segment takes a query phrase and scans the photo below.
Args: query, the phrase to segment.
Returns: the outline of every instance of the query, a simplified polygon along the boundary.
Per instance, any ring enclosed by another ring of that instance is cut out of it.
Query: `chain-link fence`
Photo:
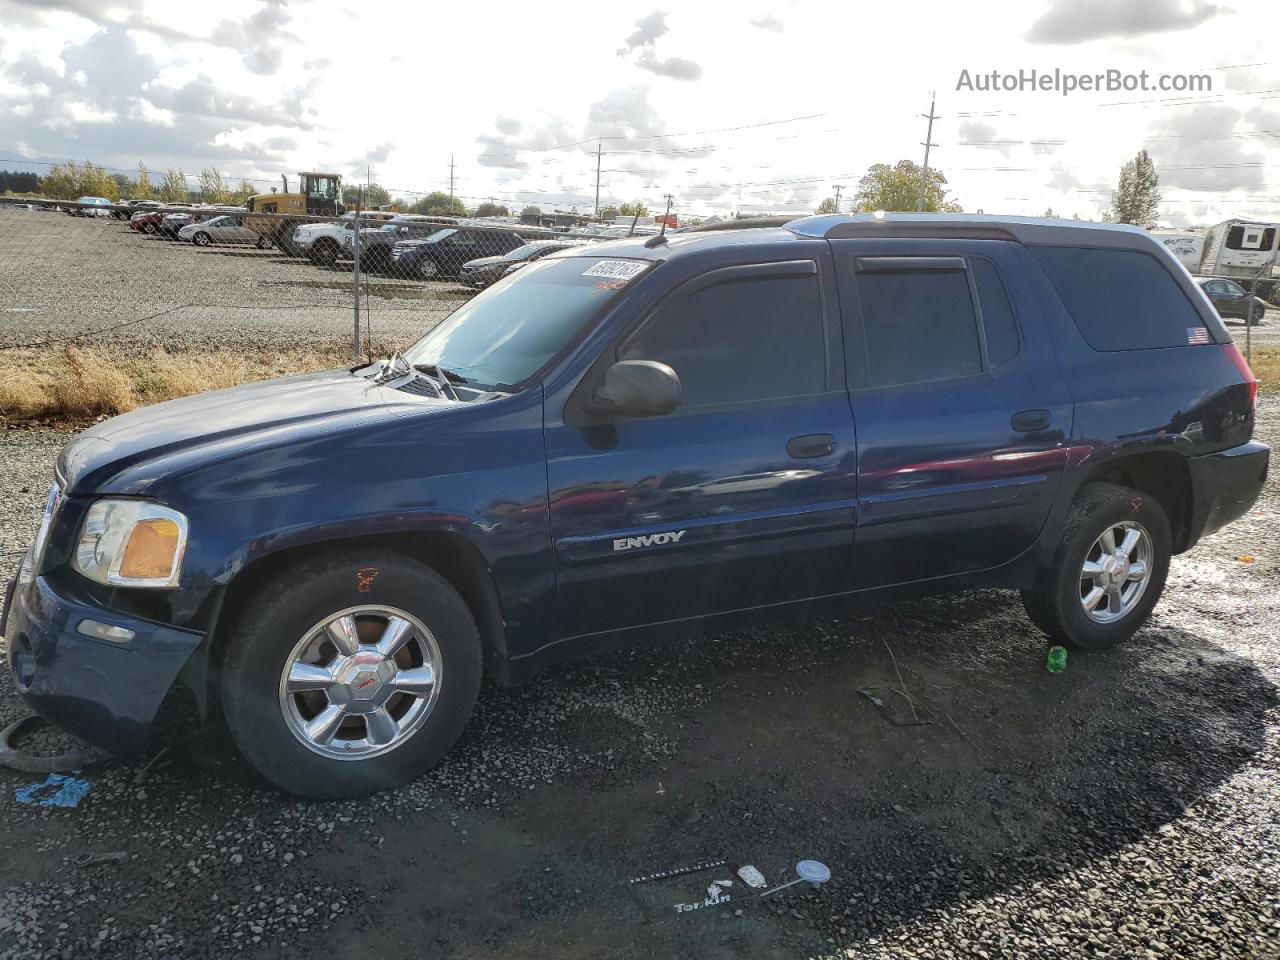
[[[34,349],[62,344],[107,345],[120,349],[196,350],[215,347],[287,347],[344,342],[362,351],[413,342],[479,289],[551,252],[600,239],[605,230],[552,228],[538,223],[423,216],[372,210],[327,217],[292,215],[244,208],[140,203],[118,205],[0,198],[0,349]]]

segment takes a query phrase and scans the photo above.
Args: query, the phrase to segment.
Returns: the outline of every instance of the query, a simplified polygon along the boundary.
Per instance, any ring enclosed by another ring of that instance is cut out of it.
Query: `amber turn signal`
[[[137,521],[127,543],[119,568],[119,574],[127,578],[150,579],[169,578],[172,574],[181,533],[177,523],[167,518],[150,518]]]

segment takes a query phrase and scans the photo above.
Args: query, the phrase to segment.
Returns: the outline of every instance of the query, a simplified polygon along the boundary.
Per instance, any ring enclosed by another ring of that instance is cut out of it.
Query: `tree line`
[[[151,171],[140,161],[133,178],[90,162],[54,164],[43,177],[27,172],[0,170],[0,193],[69,200],[84,196],[102,196],[115,202],[123,200],[153,200],[169,203],[197,201],[223,205],[242,205],[257,192],[251,182],[241,178],[237,184],[215,167],[202,168],[193,187],[182,169],[168,169],[154,180]],[[379,184],[350,184],[343,189],[342,201],[348,209],[390,208],[410,213],[443,216],[511,216],[508,206],[490,200],[470,209],[458,198],[438,190],[415,199],[396,197]],[[894,164],[873,164],[859,181],[852,199],[851,212],[916,211],[921,181],[921,168],[908,159]],[[1156,166],[1146,151],[1142,150],[1122,167],[1105,221],[1155,227],[1161,198]],[[924,210],[928,212],[960,212],[963,208],[949,193],[945,174],[931,167],[925,176]],[[598,215],[604,221],[650,214],[644,203],[602,207]],[[815,214],[840,213],[836,197],[827,197],[816,207]],[[541,215],[541,209],[531,205],[521,209],[521,215]],[[1053,216],[1051,208],[1043,215]]]
[[[1144,148],[1122,166],[1110,206],[1103,216],[1104,221],[1138,225],[1150,229],[1157,225],[1161,197],[1158,174],[1153,160]],[[853,198],[851,212],[911,212],[917,210],[921,179],[921,167],[908,160],[903,160],[894,165],[874,164],[860,180]],[[924,212],[962,213],[963,207],[948,195],[946,178],[938,169],[930,168],[925,179]],[[826,197],[816,209],[815,214],[841,213],[835,197]],[[1056,217],[1050,207],[1044,212],[1043,217]]]

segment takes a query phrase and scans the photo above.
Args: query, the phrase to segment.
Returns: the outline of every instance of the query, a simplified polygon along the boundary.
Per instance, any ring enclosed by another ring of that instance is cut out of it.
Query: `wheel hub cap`
[[[422,622],[397,608],[368,606],[345,609],[318,623],[299,640],[285,663],[280,682],[280,704],[287,727],[307,749],[331,759],[360,760],[386,753],[408,740],[425,723],[438,698],[442,660],[434,637]]]
[[[1096,623],[1112,623],[1131,613],[1138,605],[1147,588],[1154,559],[1154,549],[1148,532],[1137,522],[1125,521],[1107,527],[1095,541],[1086,555],[1080,576],[1080,601],[1086,615]]]

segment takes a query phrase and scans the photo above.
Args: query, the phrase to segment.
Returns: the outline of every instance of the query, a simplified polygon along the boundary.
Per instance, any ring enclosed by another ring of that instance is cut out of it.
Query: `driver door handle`
[[[1014,430],[1020,432],[1029,432],[1047,429],[1050,423],[1051,416],[1049,411],[1045,409],[1030,409],[1017,412],[1011,418],[1011,425]]]
[[[792,458],[799,459],[814,458],[826,456],[833,452],[835,445],[834,435],[828,434],[811,434],[794,437],[787,443],[787,452]]]

